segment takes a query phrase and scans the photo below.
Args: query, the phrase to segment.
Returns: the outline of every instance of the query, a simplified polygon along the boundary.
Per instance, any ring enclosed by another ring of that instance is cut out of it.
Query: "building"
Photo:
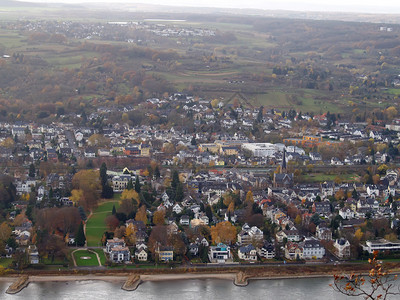
[[[269,259],[273,259],[275,256],[275,246],[273,243],[266,241],[265,240],[262,247],[257,249],[258,255],[263,258]]]
[[[246,143],[242,145],[242,149],[250,151],[255,157],[274,157],[274,156],[277,151],[276,146],[270,143]]]
[[[147,261],[148,255],[145,249],[143,248],[145,247],[140,247],[136,249],[135,254],[135,259],[138,261]]]
[[[122,191],[126,189],[129,182],[130,180],[134,181],[133,180],[131,175],[123,174],[125,175],[114,176],[112,179],[112,186],[114,191]]]
[[[251,229],[247,223],[242,226],[242,230],[237,236],[237,241],[238,245],[242,245],[257,244],[262,242],[263,238],[263,233],[260,229],[255,226],[251,227]]]
[[[119,247],[125,247],[126,245],[124,239],[114,238],[112,239],[107,240],[106,247],[106,252],[109,253],[110,253],[112,248]]]
[[[116,246],[111,248],[109,253],[110,255],[110,260],[115,263],[120,263],[129,262],[130,260],[130,252],[128,247],[124,247],[119,245]]]
[[[223,264],[229,261],[232,261],[231,253],[230,251],[230,247],[220,242],[217,246],[213,246],[209,247],[209,251],[208,256],[211,263],[216,263]]]
[[[325,249],[316,238],[307,238],[302,242],[303,254],[303,259],[322,259],[325,254]]]
[[[256,261],[257,259],[257,253],[255,248],[253,245],[249,244],[250,245],[240,247],[238,253],[239,260],[240,259],[242,259],[248,261]]]
[[[334,244],[335,250],[335,255],[339,258],[349,258],[351,253],[350,250],[350,245],[349,241],[343,238],[339,239],[336,239]]]
[[[166,246],[162,246],[158,245],[156,251],[156,255],[160,261],[172,261],[173,259],[173,248],[171,247]]]
[[[382,239],[371,241],[366,241],[366,245],[362,245],[364,251],[369,251],[367,252],[372,253],[375,251],[400,251],[400,241],[392,242],[382,238]]]

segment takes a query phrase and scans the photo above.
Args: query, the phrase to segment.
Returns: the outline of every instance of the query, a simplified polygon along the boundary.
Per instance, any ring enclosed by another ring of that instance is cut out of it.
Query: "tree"
[[[133,183],[131,178],[128,182],[126,190],[127,189],[128,190],[132,190],[134,188]]]
[[[246,205],[252,205],[254,202],[253,194],[251,190],[249,190],[246,195],[246,197],[245,201]]]
[[[141,221],[145,224],[147,224],[147,214],[146,207],[145,205],[141,205],[139,208],[135,218],[136,221]]]
[[[119,221],[117,217],[114,215],[110,215],[105,218],[105,223],[110,231],[114,231],[117,226],[119,225]]]
[[[139,180],[139,176],[137,174],[135,182],[135,190],[139,195],[141,190],[141,185]]]
[[[132,190],[125,189],[121,194],[121,200],[129,199],[130,200],[134,200],[138,206],[139,202],[140,204],[140,199],[139,195],[135,190],[131,189]]]
[[[83,226],[83,222],[81,222],[78,228],[78,230],[76,234],[76,238],[75,240],[77,245],[80,246],[84,246],[86,242],[86,238],[84,232]]]
[[[398,287],[395,291],[397,275],[392,276],[377,259],[378,252],[374,250],[373,257],[369,261],[371,268],[368,275],[356,274],[353,273],[349,275],[334,275],[334,283],[330,285],[334,290],[347,296],[363,297],[365,299],[387,299],[388,296],[400,295],[400,291]]]
[[[231,244],[235,242],[236,240],[236,236],[237,234],[236,229],[230,222],[226,221],[225,222],[221,222],[211,227],[211,234],[213,243],[217,244],[221,242],[224,243]]]
[[[3,222],[0,226],[0,241],[5,242],[9,239],[12,233],[12,229],[10,227],[6,222]]]
[[[153,215],[153,223],[157,226],[166,224],[165,223],[165,210],[157,210]]]
[[[125,235],[125,240],[128,245],[134,245],[136,242],[136,237],[137,229],[134,225],[130,223],[126,228]]]
[[[99,199],[100,199],[101,184],[98,171],[92,170],[81,170],[74,175],[72,181],[72,185],[74,189],[79,189],[83,191],[83,198],[79,201],[79,205],[83,206],[87,210],[89,210],[96,207]]]
[[[116,209],[114,204],[112,210],[112,215],[115,215],[116,213]]]
[[[34,178],[36,173],[34,164],[32,164],[34,163],[30,164],[29,169],[29,175],[28,173],[29,177],[30,177]]]

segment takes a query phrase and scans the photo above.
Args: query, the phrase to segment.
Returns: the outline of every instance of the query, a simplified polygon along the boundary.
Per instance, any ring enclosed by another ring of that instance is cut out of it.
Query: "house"
[[[163,246],[157,245],[156,251],[156,255],[160,261],[172,261],[173,259],[173,248],[168,246]]]
[[[183,225],[188,226],[190,223],[190,219],[188,215],[183,215],[180,219],[180,225]]]
[[[303,259],[322,259],[325,254],[325,249],[316,238],[307,238],[302,242],[303,254]]]
[[[96,156],[96,152],[94,148],[89,147],[85,149],[84,153],[84,157],[87,158],[95,158]]]
[[[183,210],[181,206],[177,203],[173,206],[172,211],[175,212],[176,214],[180,214]]]
[[[330,228],[319,226],[317,226],[316,231],[316,237],[321,240],[331,241],[332,239],[332,230]]]
[[[216,263],[223,264],[229,261],[230,263],[232,260],[232,255],[231,257],[230,247],[220,242],[217,246],[213,246],[209,247],[209,250],[208,257],[211,263]]]
[[[124,240],[122,239],[116,238],[112,238],[114,239],[108,239],[106,245],[106,252],[109,253],[111,252],[111,249],[119,246],[121,247],[125,247],[126,245]]]
[[[111,248],[109,253],[110,255],[110,260],[115,263],[119,263],[128,262],[130,261],[130,252],[128,247],[124,246],[117,245]]]
[[[144,247],[138,247],[135,251],[135,259],[138,261],[142,261],[140,262],[147,261],[148,257],[148,255]]]
[[[314,202],[312,206],[312,211],[320,215],[330,215],[331,213],[331,207],[329,202]]]
[[[36,245],[29,245],[27,249],[28,254],[29,258],[29,263],[32,264],[39,264],[39,254]]]
[[[348,240],[343,238],[339,239],[336,239],[334,245],[335,251],[335,255],[339,258],[349,258],[350,256],[350,244]]]
[[[302,259],[303,253],[303,248],[298,243],[292,242],[288,242],[285,246],[285,258],[289,259],[290,260]]]
[[[257,259],[257,253],[255,247],[252,245],[251,244],[244,246],[240,247],[238,251],[238,255],[239,259],[242,259],[248,261],[256,261]]]
[[[199,245],[198,245],[195,243],[191,243],[189,246],[189,253],[193,256],[197,256],[199,251]]]
[[[260,257],[268,259],[271,259],[275,257],[275,246],[273,243],[266,241],[265,240],[262,247],[257,249],[257,252]]]
[[[344,219],[350,219],[354,218],[354,211],[353,211],[348,207],[343,207],[343,208],[339,210],[339,215]]]
[[[284,230],[277,232],[276,237],[278,242],[281,243],[282,243],[285,238],[289,241],[293,242],[297,242],[301,240],[301,237],[298,230],[296,229],[292,229],[290,230]]]
[[[263,238],[263,233],[260,229],[255,226],[251,227],[246,223],[242,226],[242,229],[240,233],[238,233],[237,237],[237,241],[238,245],[243,245],[256,244],[262,242]]]

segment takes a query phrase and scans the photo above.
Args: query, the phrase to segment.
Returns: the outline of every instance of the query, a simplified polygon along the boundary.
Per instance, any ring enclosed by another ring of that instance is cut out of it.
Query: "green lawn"
[[[80,250],[78,251],[77,251],[73,254],[75,258],[76,262],[78,266],[99,266],[97,258],[95,253],[87,251],[88,250]],[[90,259],[83,259],[80,257],[90,257]]]
[[[95,248],[97,249],[91,249],[99,255],[100,259],[102,265],[105,265],[106,261],[106,257],[104,252],[103,249]]]
[[[8,268],[11,263],[12,263],[13,259],[14,258],[1,258],[0,261],[0,265],[5,268]]]
[[[104,221],[107,216],[111,214],[113,205],[117,208],[119,207],[119,195],[117,195],[113,201],[101,203],[88,220],[86,226],[86,235],[87,243],[88,247],[99,246],[104,232],[107,231],[107,227]]]

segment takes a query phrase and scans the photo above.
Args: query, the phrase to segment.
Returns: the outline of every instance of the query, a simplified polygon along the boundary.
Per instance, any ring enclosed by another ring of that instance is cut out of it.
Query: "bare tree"
[[[334,275],[334,283],[331,285],[334,290],[347,296],[363,297],[365,299],[387,299],[388,296],[400,295],[400,288],[396,283],[397,275],[391,275],[389,271],[384,269],[382,263],[376,259],[378,253],[376,250],[373,254],[373,258],[369,259],[369,263],[372,265],[368,275],[356,274],[353,273],[349,275]]]

